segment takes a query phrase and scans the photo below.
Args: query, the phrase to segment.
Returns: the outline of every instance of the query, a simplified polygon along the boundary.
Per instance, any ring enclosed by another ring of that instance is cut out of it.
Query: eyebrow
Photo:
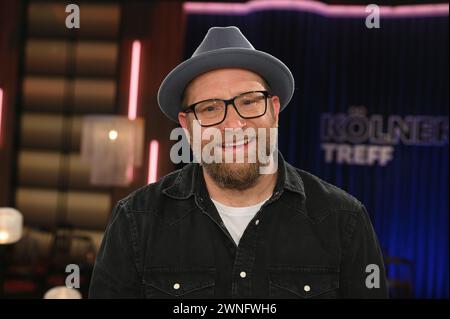
[[[254,89],[238,91],[241,93],[238,93],[231,97],[231,98],[236,97],[245,93],[247,93],[255,91],[265,91],[269,92],[270,91],[263,87],[262,89],[258,89],[254,88]],[[214,100],[228,100],[227,98],[211,97],[213,98],[208,98],[199,100],[199,101],[188,104],[185,109],[189,106],[193,104],[195,104],[203,101]]]

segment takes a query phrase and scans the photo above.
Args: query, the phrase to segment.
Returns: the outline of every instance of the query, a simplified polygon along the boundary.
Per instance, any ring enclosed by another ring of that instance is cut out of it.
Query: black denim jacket
[[[89,293],[89,298],[332,298],[387,298],[385,271],[379,244],[364,206],[349,194],[309,173],[291,166],[279,155],[277,182],[272,196],[261,208],[247,227],[237,247],[208,195],[201,168],[198,164],[191,164],[162,178],[158,182],[139,189],[117,203],[106,231],[96,260]]]

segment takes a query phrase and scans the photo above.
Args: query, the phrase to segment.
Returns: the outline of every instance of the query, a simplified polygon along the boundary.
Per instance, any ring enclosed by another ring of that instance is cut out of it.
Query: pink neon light
[[[2,131],[3,131],[2,127],[3,111],[3,89],[0,88],[0,146],[4,145],[3,144],[3,136]]]
[[[126,172],[126,176],[127,180],[131,182],[133,180],[134,176],[134,168],[132,164],[129,164],[127,167]]]
[[[155,140],[150,141],[149,149],[148,176],[147,180],[147,184],[153,183],[156,182],[157,178],[158,158],[159,142]]]
[[[196,2],[188,2],[184,3],[184,8],[185,12],[195,14],[246,14],[250,12],[268,9],[285,9],[311,12],[327,16],[348,17],[365,17],[369,14],[366,11],[366,6],[358,5],[330,5],[315,1],[276,0],[254,0],[244,3],[218,3],[210,2],[206,3]],[[427,4],[425,5],[412,5],[390,6],[380,6],[380,17],[400,17],[423,16],[436,16],[449,14],[449,4]]]
[[[130,81],[129,93],[128,114],[128,118],[131,120],[135,120],[137,115],[137,105],[138,95],[139,79],[140,67],[141,45],[141,41],[135,40],[132,45],[132,56],[131,60]]]

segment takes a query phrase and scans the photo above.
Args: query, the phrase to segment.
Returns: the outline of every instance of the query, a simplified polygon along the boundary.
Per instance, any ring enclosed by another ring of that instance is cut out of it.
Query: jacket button
[[[244,271],[240,272],[240,276],[241,278],[245,278],[246,277],[246,273],[247,272]]]
[[[312,289],[311,288],[309,285],[305,285],[304,287],[304,291],[307,292],[308,292]]]
[[[177,290],[180,288],[180,284],[179,283],[175,283],[173,286],[174,289]]]
[[[259,219],[258,218],[255,222],[256,227],[259,223]]]

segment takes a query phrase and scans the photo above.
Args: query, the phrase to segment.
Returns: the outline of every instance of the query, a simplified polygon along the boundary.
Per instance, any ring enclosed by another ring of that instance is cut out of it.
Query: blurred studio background
[[[448,3],[444,1],[338,1],[264,0],[223,2],[139,1],[74,1],[0,0],[0,297],[5,298],[43,298],[46,294],[86,298],[93,264],[113,205],[130,192],[180,167],[170,162],[170,132],[175,126],[159,110],[156,97],[160,82],[172,68],[191,55],[211,26],[237,25],[256,48],[270,53],[284,61],[293,72],[296,82],[294,98],[280,116],[279,147],[286,161],[346,190],[364,203],[371,217],[384,254],[392,298],[449,298],[448,229],[448,114],[449,110],[448,91]],[[54,290],[65,285],[69,263],[80,268],[80,288],[75,291]],[[75,12],[68,3],[78,4],[81,24],[68,16]]]

